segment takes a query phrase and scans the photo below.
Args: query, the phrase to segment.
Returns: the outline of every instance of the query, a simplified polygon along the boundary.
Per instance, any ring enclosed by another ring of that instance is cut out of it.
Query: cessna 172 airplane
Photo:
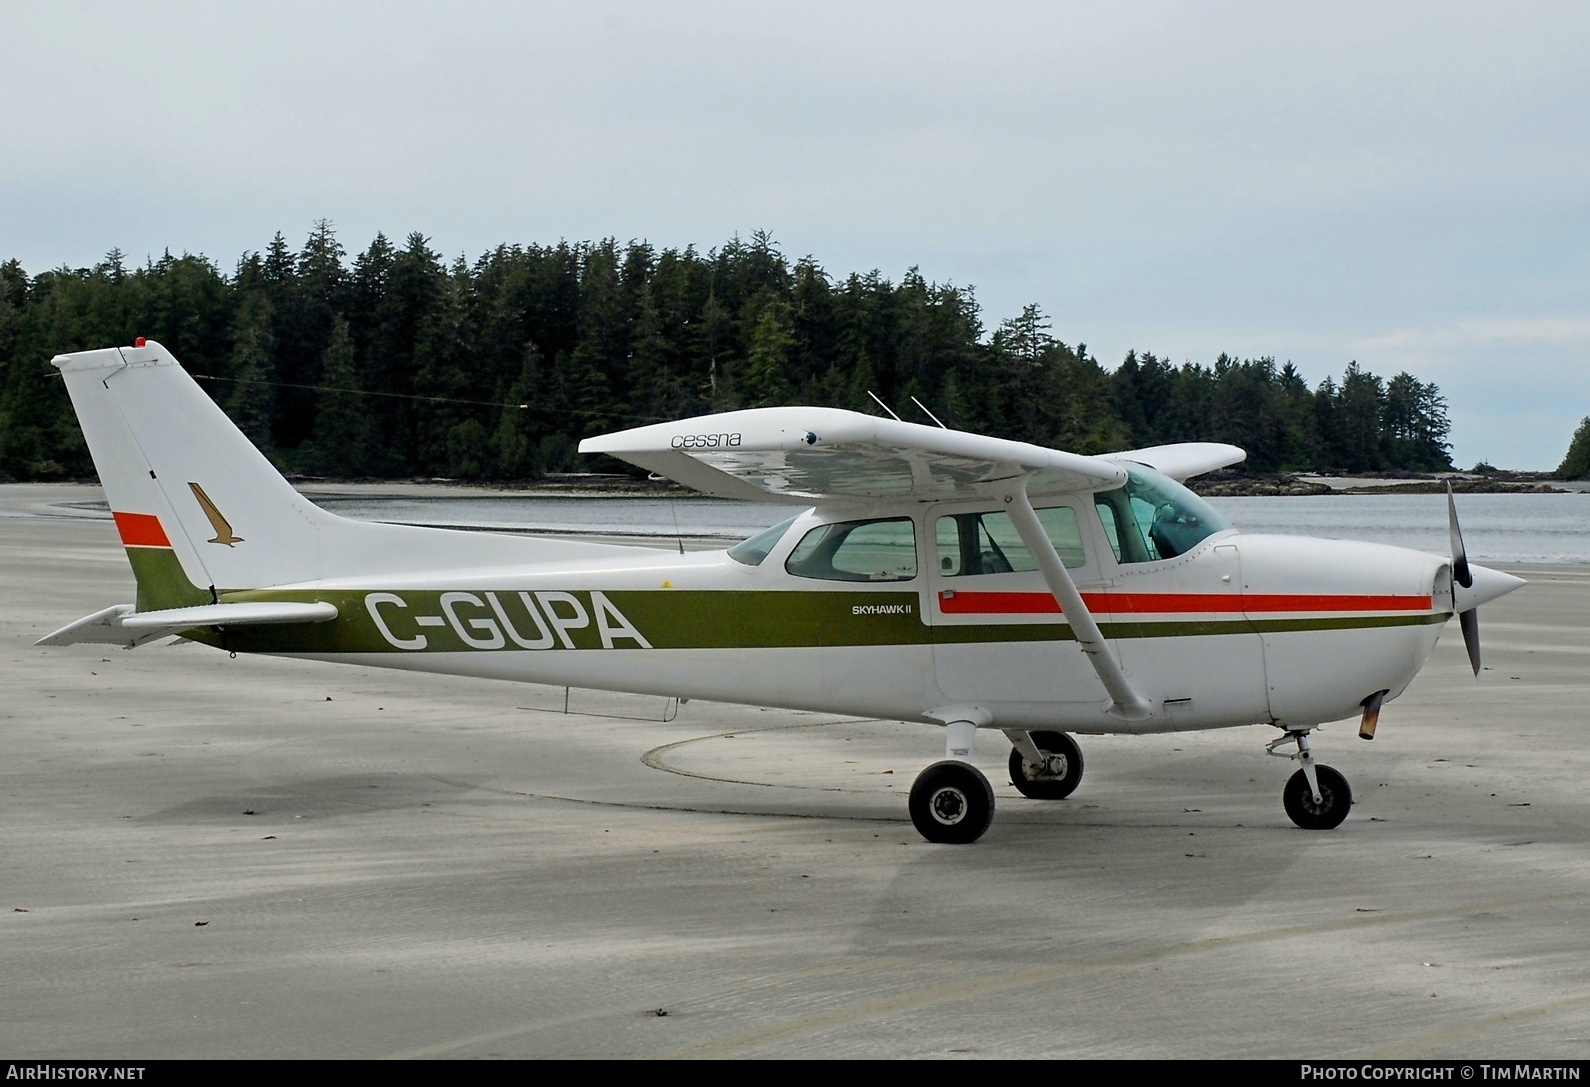
[[[659,549],[350,521],[322,510],[297,493],[157,342],[56,357],[136,577],[136,602],[114,605],[53,632],[38,644],[107,643],[133,647],[171,634],[232,651],[914,721],[942,727],[947,755],[916,778],[908,805],[915,827],[932,842],[972,843],[990,826],[995,794],[969,759],[977,732],[998,729],[1009,739],[1011,783],[1028,798],[1055,801],[1077,788],[1084,762],[1072,734],[1159,733],[1264,723],[1280,730],[1267,749],[1300,763],[1283,791],[1285,811],[1301,828],[1336,828],[1353,803],[1348,781],[1313,758],[1308,734],[1321,723],[1360,715],[1360,735],[1372,738],[1383,701],[1399,696],[1426,660],[1448,618],[1457,614],[1476,675],[1479,670],[1477,607],[1522,585],[1521,579],[1467,562],[1449,491],[1451,557],[1365,543],[1240,533],[1180,481],[1243,460],[1236,446],[1192,442],[1094,457],[829,408],[785,407],[740,410],[585,439],[581,452],[608,454],[711,495],[791,504],[795,516],[725,550],[677,554]]]

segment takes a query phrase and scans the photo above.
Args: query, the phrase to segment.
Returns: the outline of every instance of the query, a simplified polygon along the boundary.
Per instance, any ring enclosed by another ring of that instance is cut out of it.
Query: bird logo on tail
[[[216,532],[216,536],[207,542],[226,545],[230,547],[244,540],[233,533],[232,527],[200,485],[194,482],[189,482],[189,486],[210,523]]]

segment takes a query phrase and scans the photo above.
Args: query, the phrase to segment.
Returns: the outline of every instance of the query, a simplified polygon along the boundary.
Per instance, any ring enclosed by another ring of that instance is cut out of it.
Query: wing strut
[[[1113,704],[1109,711],[1110,715],[1126,721],[1141,721],[1151,716],[1151,703],[1132,688],[1039,520],[1026,493],[1026,475],[1012,481],[1011,492],[1006,495],[1007,511],[1023,542],[1036,561],[1047,585],[1057,601],[1079,644],[1109,695]]]

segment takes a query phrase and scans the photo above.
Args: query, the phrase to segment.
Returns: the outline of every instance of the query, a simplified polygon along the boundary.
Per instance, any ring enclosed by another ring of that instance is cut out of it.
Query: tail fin
[[[80,353],[56,358],[138,579],[140,610],[212,602],[219,589],[289,584],[321,577],[319,520],[326,516],[293,489],[159,343],[148,341],[138,346]]]
[[[614,550],[597,545],[347,521],[318,508],[296,491],[158,342],[142,340],[137,346],[58,355],[52,363],[60,369],[138,581],[138,611],[213,603],[226,591],[288,585],[326,578],[584,558]]]

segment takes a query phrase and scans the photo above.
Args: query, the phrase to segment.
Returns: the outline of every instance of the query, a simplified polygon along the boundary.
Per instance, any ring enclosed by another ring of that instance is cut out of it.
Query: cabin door
[[[1107,694],[1077,645],[1036,565],[1003,510],[988,502],[947,504],[930,510],[925,524],[929,550],[927,618],[933,629],[935,671],[940,690],[951,703],[1073,703],[1098,705]],[[1036,512],[1073,578],[1082,587],[1098,579],[1097,554],[1082,529],[1084,509],[1080,503],[1040,503]]]

